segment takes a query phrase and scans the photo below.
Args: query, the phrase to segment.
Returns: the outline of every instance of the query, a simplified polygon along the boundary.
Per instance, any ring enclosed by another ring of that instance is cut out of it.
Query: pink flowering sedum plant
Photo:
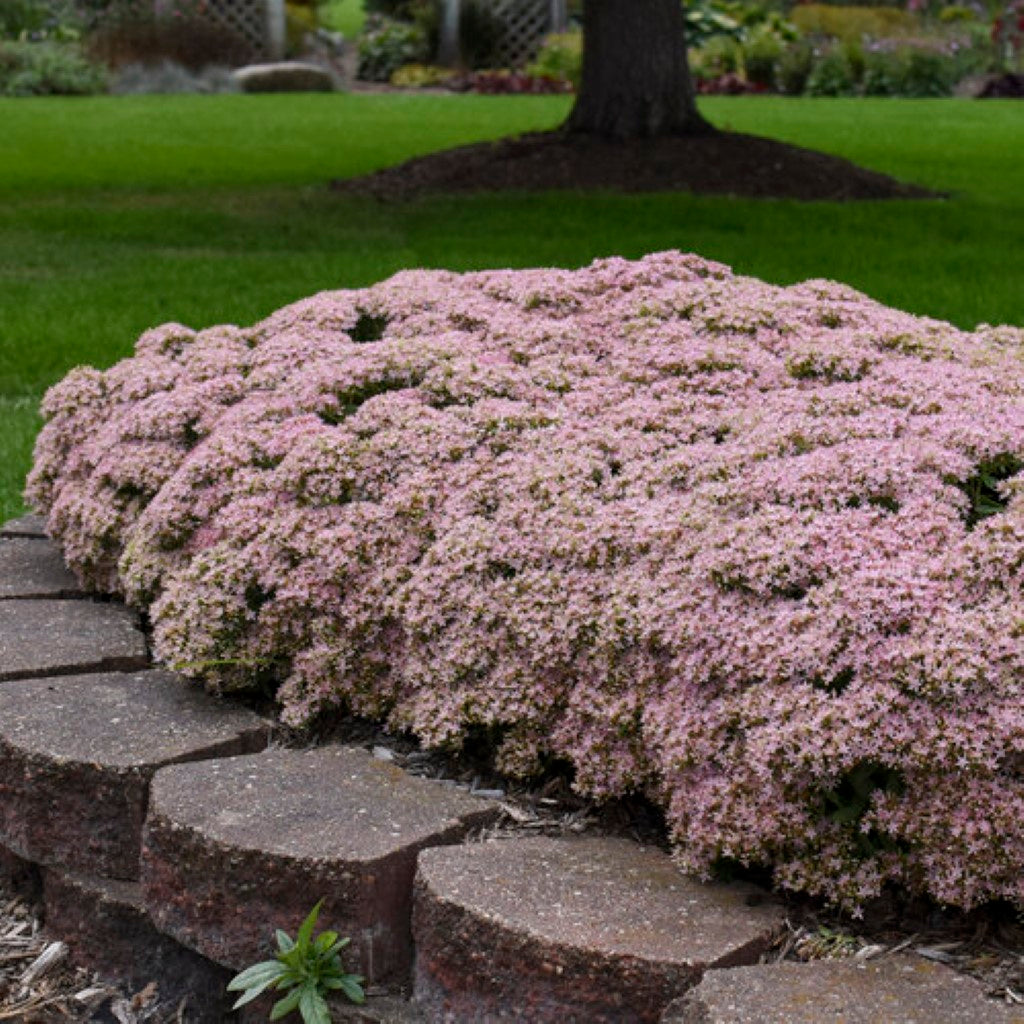
[[[772,866],[777,882],[854,909],[890,883],[966,908],[999,897],[1024,905],[1024,701],[1024,331],[983,327],[972,333],[886,308],[843,286],[819,281],[777,289],[696,257],[664,252],[639,261],[605,260],[579,271],[405,272],[369,290],[326,293],[285,308],[251,329],[162,327],[142,336],[135,356],[104,372],[79,368],[49,392],[28,493],[83,581],[149,610],[157,655],[219,691],[275,684],[285,720],[298,724],[334,707],[384,719],[432,744],[457,744],[470,728],[498,737],[503,768],[527,774],[549,757],[571,761],[579,789],[600,798],[640,789],[663,804],[682,867],[704,873],[723,860]]]

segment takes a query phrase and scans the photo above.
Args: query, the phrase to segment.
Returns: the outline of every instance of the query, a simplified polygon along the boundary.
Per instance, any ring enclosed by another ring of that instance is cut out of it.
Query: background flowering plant
[[[580,271],[405,272],[369,290],[326,293],[282,309],[252,329],[161,327],[141,337],[134,357],[105,372],[79,368],[49,392],[28,492],[83,581],[149,609],[157,654],[218,690],[275,686],[286,721],[300,723],[334,706],[382,718],[432,744],[458,744],[470,729],[490,732],[505,770],[526,774],[552,756],[573,763],[577,787],[599,798],[641,789],[663,804],[681,866],[703,873],[723,860],[770,865],[777,882],[854,909],[891,882],[964,908],[997,897],[1024,904],[1024,495],[1024,331],[984,326],[972,333],[888,309],[841,285],[818,281],[777,289],[696,257],[663,252],[635,263],[606,259]]]

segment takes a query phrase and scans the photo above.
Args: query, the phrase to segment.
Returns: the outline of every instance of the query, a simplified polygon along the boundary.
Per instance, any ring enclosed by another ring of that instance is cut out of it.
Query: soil
[[[839,157],[756,136],[728,132],[616,142],[558,131],[530,134],[440,151],[361,177],[331,181],[331,188],[340,193],[373,197],[383,201],[399,201],[432,195],[495,191],[600,190],[620,192],[660,192],[673,191],[741,197],[828,201],[941,198],[939,194],[858,166]]]

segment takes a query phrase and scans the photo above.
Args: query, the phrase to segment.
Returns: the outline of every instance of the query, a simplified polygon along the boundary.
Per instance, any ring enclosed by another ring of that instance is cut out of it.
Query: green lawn
[[[323,187],[327,179],[365,172],[435,148],[558,124],[568,105],[563,97],[334,96],[312,95],[0,100],[0,448],[0,520],[18,512],[40,392],[76,363],[107,365],[129,352],[138,332],[173,318],[197,327],[217,322],[252,322],[285,302],[320,289],[364,285],[409,265],[466,268],[543,264],[573,266],[610,253],[632,256],[669,246],[693,250],[779,284],[819,275],[845,281],[890,304],[971,327],[978,321],[1024,323],[1024,230],[1024,119],[1013,102],[719,98],[703,104],[714,122],[834,152],[871,167],[953,193],[946,201],[839,204],[804,204],[671,195],[496,195],[392,205],[335,196]]]

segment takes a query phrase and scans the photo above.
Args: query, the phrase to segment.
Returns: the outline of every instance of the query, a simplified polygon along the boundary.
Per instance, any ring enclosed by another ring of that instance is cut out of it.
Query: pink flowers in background
[[[694,256],[662,252],[639,261],[605,260],[578,271],[406,272],[367,290],[326,293],[285,308],[251,329],[162,327],[141,337],[135,356],[104,373],[79,368],[49,392],[29,490],[81,578],[149,610],[158,656],[217,690],[276,685],[284,719],[296,724],[337,706],[413,731],[428,744],[457,743],[472,729],[495,737],[504,769],[526,774],[550,757],[573,763],[579,788],[600,798],[641,789],[663,804],[682,867],[705,872],[722,858],[771,865],[778,883],[855,908],[891,881],[961,907],[998,897],[1024,904],[1024,476],[1024,331],[984,327],[972,333],[889,309],[832,282],[774,288]]]

